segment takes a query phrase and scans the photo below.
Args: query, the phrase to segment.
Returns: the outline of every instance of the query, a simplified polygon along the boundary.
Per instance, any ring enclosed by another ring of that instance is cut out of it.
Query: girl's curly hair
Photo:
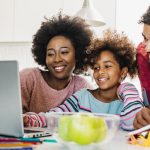
[[[37,32],[33,37],[33,45],[31,51],[34,59],[38,64],[42,66],[46,69],[48,69],[47,65],[46,64],[46,48],[49,42],[53,37],[58,36],[63,36],[66,38],[70,39],[71,42],[75,49],[76,60],[77,60],[75,68],[73,72],[73,73],[78,74],[82,73],[88,69],[84,63],[84,59],[85,55],[86,47],[90,45],[91,41],[93,38],[93,32],[90,28],[90,25],[87,24],[85,20],[80,18],[81,17],[73,17],[66,15],[62,15],[62,13],[60,12],[55,16],[51,16],[53,17],[49,19],[45,18],[46,20],[46,22],[42,22],[42,24],[40,28]]]
[[[122,69],[125,67],[128,67],[128,72],[131,77],[132,78],[138,74],[138,68],[136,60],[136,52],[134,44],[133,44],[123,32],[120,34],[117,33],[116,30],[112,30],[108,29],[103,32],[103,37],[102,39],[98,38],[92,41],[91,45],[87,48],[86,52],[87,54],[85,59],[85,63],[92,68],[93,68],[94,64],[99,58],[101,52],[107,50],[108,50],[113,53],[114,57],[119,64],[121,70]]]

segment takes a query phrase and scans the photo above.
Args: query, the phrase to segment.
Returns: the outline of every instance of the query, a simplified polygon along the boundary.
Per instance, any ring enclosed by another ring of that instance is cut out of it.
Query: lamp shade
[[[86,20],[88,24],[89,24],[93,27],[98,27],[106,25],[106,24],[103,18],[99,12],[95,9],[93,5],[92,0],[84,0],[83,7],[74,15],[77,16],[78,16]]]

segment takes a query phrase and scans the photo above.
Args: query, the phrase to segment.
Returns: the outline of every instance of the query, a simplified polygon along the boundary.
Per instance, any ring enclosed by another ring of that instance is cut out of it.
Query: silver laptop
[[[16,61],[0,61],[0,135],[6,136],[23,137],[38,137],[43,136],[50,135],[49,130],[46,128],[35,128],[37,127],[31,128],[26,128],[26,130],[24,130],[23,123],[22,104],[21,96],[20,79],[18,66],[18,62]]]

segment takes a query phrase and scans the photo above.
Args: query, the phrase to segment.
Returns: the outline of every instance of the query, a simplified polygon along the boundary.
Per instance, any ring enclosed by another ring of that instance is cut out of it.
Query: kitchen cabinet
[[[14,0],[0,0],[0,42],[12,41],[13,39],[13,31],[14,21],[13,23],[14,15]]]
[[[44,16],[45,16],[48,18],[58,13],[60,9],[61,7],[62,9],[62,0],[15,0],[15,5],[14,30],[14,36],[13,41],[32,41],[32,37],[40,27],[42,22],[45,21]]]
[[[48,19],[52,16],[57,14],[60,10],[61,8],[63,14],[73,15],[79,10],[82,8],[84,0],[0,0],[0,42],[31,42],[33,36],[37,31],[40,27],[42,22],[45,21],[44,17],[45,15]],[[105,20],[106,22],[106,26],[96,28],[92,28],[98,33],[102,33],[103,30],[109,27],[115,29],[115,12],[116,0],[93,0],[93,4],[95,8],[99,11]]]
[[[64,14],[73,15],[82,8],[84,0],[63,0],[63,7],[62,5],[63,9],[63,12]]]

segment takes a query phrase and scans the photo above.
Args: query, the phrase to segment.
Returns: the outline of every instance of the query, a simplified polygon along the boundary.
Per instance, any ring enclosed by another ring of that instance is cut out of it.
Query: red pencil
[[[19,139],[7,138],[0,138],[0,141],[21,141]]]
[[[0,144],[3,143],[7,144],[8,142],[8,144],[11,143],[19,143],[19,141],[18,142],[10,140],[11,141],[6,140],[2,141],[3,140],[0,140]],[[20,141],[22,143],[27,143],[35,145],[41,144],[43,142],[25,142],[27,141],[23,142],[25,141]]]

